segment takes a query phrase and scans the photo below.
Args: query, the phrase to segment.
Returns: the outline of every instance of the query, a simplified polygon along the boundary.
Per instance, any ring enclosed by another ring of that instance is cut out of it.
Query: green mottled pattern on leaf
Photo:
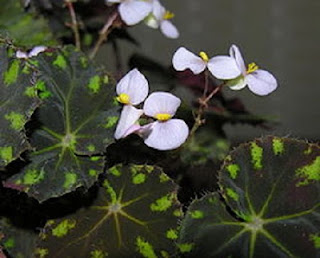
[[[188,257],[244,257],[320,257],[319,245],[320,213],[320,166],[319,162],[320,152],[319,146],[296,140],[269,136],[240,146],[229,154],[219,174],[219,182],[220,190],[225,202],[220,201],[218,196],[210,195],[193,203],[188,210],[188,214],[182,224],[180,243],[194,243],[194,249]],[[192,215],[199,210],[203,212],[203,219],[197,219]]]
[[[36,96],[28,96],[24,94],[26,88],[34,85],[31,79],[33,74],[24,74],[22,71],[26,64],[22,61],[8,56],[8,52],[13,51],[10,47],[0,43],[0,125],[1,123],[0,132],[0,168],[3,167],[18,157],[26,149],[30,148],[24,131],[24,127],[26,123],[30,118],[36,108],[39,104],[39,101]]]
[[[30,143],[36,149],[30,156],[31,163],[25,167],[20,174],[15,175],[6,182],[11,186],[17,185],[21,189],[42,202],[50,198],[60,196],[82,186],[87,188],[92,185],[103,170],[104,160],[97,158],[97,154],[103,153],[108,145],[114,142],[113,135],[116,124],[106,128],[105,124],[108,120],[117,118],[119,113],[118,108],[113,106],[112,102],[115,92],[113,85],[103,83],[102,79],[99,89],[94,93],[88,86],[94,78],[103,78],[105,74],[99,70],[88,60],[88,65],[83,68],[82,61],[86,58],[83,54],[72,47],[67,47],[62,50],[57,50],[52,53],[42,53],[35,58],[39,75],[39,79],[36,87],[43,102],[37,116],[41,125],[31,136]],[[46,97],[41,97],[43,92]]]
[[[16,44],[29,47],[37,45],[47,45],[45,46],[53,45],[55,42],[52,35],[50,31],[46,20],[42,17],[37,16],[27,12],[23,9],[19,1],[14,1],[0,0],[1,9],[0,10],[0,31],[2,31],[9,33],[9,36],[13,38]]]
[[[170,179],[163,183],[160,176],[162,172],[159,168],[145,165],[130,165],[126,166],[118,165],[108,170],[108,175],[99,191],[97,198],[92,205],[64,218],[49,221],[39,239],[37,248],[41,250],[48,250],[47,258],[56,257],[73,257],[76,253],[76,257],[143,257],[147,258],[160,257],[165,253],[167,258],[176,251],[174,242],[178,236],[178,223],[179,217],[175,216],[176,211],[181,211],[176,194],[177,187]],[[171,196],[170,203],[165,209],[154,210],[150,207],[164,197]],[[144,175],[145,180],[137,185],[133,180],[136,175]]]
[[[12,224],[6,219],[2,218],[0,221],[0,244],[11,257],[27,258],[32,257],[32,253],[34,252],[35,245],[38,235],[30,230],[25,229],[17,227]]]

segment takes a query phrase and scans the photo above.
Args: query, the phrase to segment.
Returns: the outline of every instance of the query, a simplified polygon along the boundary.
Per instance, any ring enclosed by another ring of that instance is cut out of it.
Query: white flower
[[[106,3],[119,3],[119,7],[118,9],[121,17],[124,22],[129,26],[137,24],[146,18],[152,10],[152,2],[148,0],[106,0]]]
[[[219,79],[231,79],[225,77],[229,70],[231,71],[238,71],[239,75],[232,78],[230,78],[234,80],[227,81],[227,85],[233,90],[239,90],[243,88],[248,85],[249,89],[254,93],[261,96],[268,95],[277,88],[277,81],[273,75],[267,71],[259,69],[259,67],[254,63],[250,63],[246,69],[244,60],[238,47],[232,44],[229,51],[230,56],[220,56],[212,58],[213,61],[211,67],[211,71],[213,75]],[[228,63],[224,61],[231,58],[234,60],[234,63],[230,62]]]
[[[115,139],[119,139],[125,137],[136,130],[140,128],[136,123],[140,117],[143,113],[143,110],[135,108],[131,105],[137,105],[144,101],[148,94],[149,87],[148,82],[143,74],[139,73],[138,69],[133,69],[124,76],[118,83],[116,87],[116,91],[118,95],[117,100],[124,105],[123,109],[121,113],[119,121],[114,135]]]
[[[208,55],[205,52],[201,51],[198,56],[193,53],[184,47],[180,47],[175,53],[172,61],[174,68],[178,71],[183,71],[189,69],[195,74],[201,74],[207,67],[212,74],[218,74],[220,77],[220,79],[233,79],[239,76],[242,73],[238,69],[234,68],[235,69],[223,69],[223,75],[219,69],[221,68],[216,66],[217,61],[227,67],[236,67],[236,63],[234,59],[230,57],[223,57],[223,59],[216,57],[209,59]]]
[[[162,92],[156,92],[149,95],[144,104],[143,110],[146,115],[157,119],[157,121],[147,125],[143,127],[142,133],[144,136],[144,141],[147,146],[160,150],[169,150],[177,148],[183,144],[186,140],[188,136],[189,132],[189,128],[183,120],[179,119],[172,119],[181,103],[181,100],[170,93]]]
[[[35,47],[27,53],[28,52],[24,52],[20,50],[19,49],[16,53],[16,57],[21,59],[25,59],[30,58],[36,56],[40,53],[45,51],[46,49],[47,51],[47,47],[46,46],[42,46],[40,45]]]
[[[146,20],[146,24],[150,27],[157,29],[160,28],[161,32],[167,37],[170,38],[174,38],[174,39],[179,37],[179,33],[177,29],[170,20],[174,17],[174,14],[166,10],[161,4],[159,0],[153,0],[153,4],[152,11],[151,15],[148,16]]]

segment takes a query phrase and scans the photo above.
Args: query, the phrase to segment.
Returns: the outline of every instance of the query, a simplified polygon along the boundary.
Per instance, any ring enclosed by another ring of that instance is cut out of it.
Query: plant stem
[[[76,14],[73,5],[73,3],[69,0],[65,0],[65,3],[69,10],[70,16],[72,21],[71,26],[70,26],[73,31],[75,38],[75,44],[77,49],[81,50],[81,42],[80,38],[78,22],[77,23]]]
[[[205,75],[205,87],[202,98],[199,99],[199,103],[200,105],[196,114],[195,118],[195,122],[190,132],[190,136],[188,137],[192,137],[197,130],[201,125],[205,123],[205,120],[203,119],[203,115],[208,105],[208,103],[214,95],[218,93],[225,84],[226,83],[223,83],[218,86],[207,96],[206,96],[208,88],[209,76],[208,72],[206,70]]]
[[[89,57],[91,58],[89,59],[93,59],[96,55],[98,51],[103,43],[107,38],[107,37],[111,30],[109,30],[112,26],[118,15],[118,12],[114,12],[108,19],[104,26],[100,31],[99,33],[99,37],[94,47],[94,48]]]

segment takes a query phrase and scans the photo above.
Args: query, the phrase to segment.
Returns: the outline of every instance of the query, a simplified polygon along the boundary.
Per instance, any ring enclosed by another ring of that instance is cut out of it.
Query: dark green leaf
[[[88,188],[96,181],[98,176],[103,170],[103,157],[94,156],[104,152],[105,148],[113,142],[113,133],[118,117],[118,106],[114,104],[115,89],[108,81],[108,76],[91,64],[84,55],[72,48],[67,49],[53,53],[44,53],[38,56],[34,63],[38,67],[40,75],[36,88],[41,91],[39,95],[44,102],[39,110],[38,117],[41,127],[33,133],[30,144],[37,149],[30,157],[32,163],[24,168],[23,172],[11,178],[7,181],[10,185],[17,185],[30,195],[42,202],[48,198],[60,196],[81,186]]]
[[[226,158],[225,163],[220,173],[220,190],[231,213],[227,213],[223,203],[215,197],[210,202],[211,195],[195,202],[189,209],[188,215],[182,224],[180,243],[193,243],[195,248],[190,254],[191,257],[199,257],[200,254],[208,257],[318,257],[320,253],[320,182],[320,150],[318,146],[300,141],[285,138],[267,137],[247,144],[241,145]],[[203,219],[195,217],[191,214],[201,214]]]
[[[26,149],[30,148],[24,131],[24,127],[26,123],[30,118],[39,103],[38,99],[35,92],[32,93],[29,89],[33,87],[32,75],[31,73],[27,74],[22,71],[25,65],[21,60],[12,57],[14,52],[10,47],[4,45],[0,45],[0,125],[0,168],[2,168],[10,162],[18,157]]]
[[[92,205],[62,219],[50,220],[47,224],[37,246],[38,250],[45,250],[48,254],[47,258],[54,257],[147,257],[167,257],[175,251],[174,241],[177,237],[177,223],[181,213],[180,207],[176,198],[176,185],[158,168],[145,165],[139,165],[123,166],[119,165],[109,169],[109,177],[104,181],[97,198]]]
[[[36,17],[33,15],[25,12],[20,4],[20,1],[14,1],[0,0],[0,31],[5,31],[9,33],[10,37],[12,37],[17,45],[27,46],[29,47],[37,45],[46,45],[46,46],[54,44],[53,36],[50,32],[49,28],[46,21],[43,17]]]
[[[11,224],[8,220],[3,218],[4,219],[0,219],[0,244],[3,248],[11,257],[26,258],[32,257],[38,235],[30,230],[25,229],[17,227]],[[1,252],[0,253],[0,257],[2,257]]]

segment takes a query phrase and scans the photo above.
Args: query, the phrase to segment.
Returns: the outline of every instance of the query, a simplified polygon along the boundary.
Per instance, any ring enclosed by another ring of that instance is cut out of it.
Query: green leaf
[[[30,230],[25,229],[15,226],[6,219],[2,218],[0,221],[0,244],[3,248],[11,257],[26,258],[32,257],[38,235]],[[0,253],[0,257],[2,257],[1,252]]]
[[[203,165],[209,161],[216,162],[221,162],[225,157],[228,153],[230,148],[230,144],[226,138],[219,135],[214,131],[210,128],[205,127],[195,134],[192,138],[187,141],[181,151],[181,159],[183,163],[190,165]]]
[[[98,176],[103,170],[104,162],[103,157],[93,157],[104,152],[106,147],[113,142],[113,133],[116,123],[110,124],[110,120],[117,121],[119,107],[114,105],[113,97],[115,92],[113,85],[109,84],[106,79],[108,76],[91,64],[84,55],[72,48],[67,48],[62,51],[57,51],[53,53],[44,53],[38,56],[34,62],[40,74],[38,82],[35,86],[40,92],[39,96],[43,99],[43,104],[39,110],[38,117],[41,127],[34,132],[30,139],[32,146],[37,149],[30,156],[31,163],[25,167],[23,171],[8,180],[9,185],[16,185],[41,202],[52,197],[60,196],[81,186],[88,188],[96,181]]]
[[[39,104],[39,100],[34,93],[34,95],[27,94],[28,87],[33,87],[32,74],[26,74],[22,72],[25,65],[21,60],[12,57],[13,50],[8,46],[0,44],[0,125],[1,123],[0,132],[0,168],[2,168],[15,159],[25,150],[30,148],[24,131],[24,127],[26,123],[30,118],[36,108]]]
[[[10,37],[14,39],[16,44],[29,47],[37,45],[47,45],[45,46],[53,45],[55,42],[49,28],[46,20],[42,17],[36,17],[30,13],[26,13],[22,7],[19,1],[14,1],[0,0],[1,9],[0,10],[0,31],[4,31],[9,33]]]
[[[245,144],[241,145],[228,156],[220,172],[220,190],[226,202],[226,207],[217,196],[209,195],[199,201],[195,201],[189,209],[188,215],[182,224],[180,243],[194,243],[194,250],[190,253],[190,257],[197,257],[200,253],[208,257],[318,257],[320,253],[319,243],[320,213],[320,146],[286,138],[267,137]],[[191,216],[197,211],[203,214],[201,219]],[[227,213],[226,208],[232,212]]]
[[[109,169],[108,179],[104,180],[103,185],[99,190],[98,197],[91,206],[80,210],[75,213],[61,219],[49,220],[40,239],[37,248],[48,250],[48,257],[71,257],[75,255],[82,257],[167,257],[175,251],[175,245],[173,241],[177,239],[177,231],[178,221],[181,211],[176,194],[177,187],[159,168],[145,165],[135,165],[125,166],[119,165]]]

